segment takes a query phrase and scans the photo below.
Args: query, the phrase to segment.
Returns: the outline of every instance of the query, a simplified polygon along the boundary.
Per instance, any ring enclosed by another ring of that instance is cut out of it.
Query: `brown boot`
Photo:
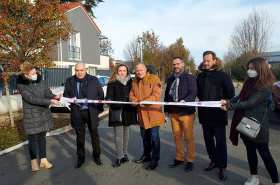
[[[47,169],[51,168],[54,166],[52,164],[48,162],[46,158],[42,158],[40,163],[40,167],[42,167],[43,169],[43,167]]]
[[[38,171],[39,169],[37,162],[37,159],[33,159],[32,161],[31,159],[31,170],[34,172]]]

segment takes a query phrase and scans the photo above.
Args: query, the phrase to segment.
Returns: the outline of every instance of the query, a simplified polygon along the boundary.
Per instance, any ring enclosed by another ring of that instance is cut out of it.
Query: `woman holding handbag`
[[[113,167],[119,167],[121,164],[129,161],[127,154],[128,143],[129,137],[129,131],[130,125],[136,124],[137,122],[136,108],[128,104],[110,104],[109,115],[109,120],[108,127],[114,127],[115,141],[116,148],[117,152],[117,160]],[[128,71],[128,67],[123,64],[119,64],[116,68],[109,80],[107,89],[106,100],[117,101],[121,101],[128,102],[128,96],[130,92],[132,81]]]
[[[238,142],[238,133],[236,129],[240,122],[243,117],[250,117],[255,119],[261,124],[260,127],[259,132],[255,139],[253,139],[246,135],[241,133],[241,137],[246,147],[247,153],[247,157],[250,169],[251,177],[243,185],[259,185],[259,180],[257,176],[258,168],[258,159],[256,151],[257,149],[259,153],[271,178],[273,183],[279,185],[279,181],[277,168],[269,149],[268,142],[269,144],[269,135],[268,120],[266,112],[267,108],[268,100],[271,90],[274,77],[266,62],[264,58],[257,57],[250,60],[247,65],[247,70],[248,76],[245,80],[243,87],[239,95],[231,99],[227,100],[221,100],[222,105],[221,109],[226,111],[229,110],[235,110],[232,120],[230,135],[230,139],[233,144],[237,146]]]

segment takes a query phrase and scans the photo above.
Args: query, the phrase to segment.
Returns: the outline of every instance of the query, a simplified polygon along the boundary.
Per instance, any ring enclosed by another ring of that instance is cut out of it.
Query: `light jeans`
[[[120,159],[124,157],[124,154],[127,154],[128,143],[129,137],[129,130],[130,126],[118,126],[114,127],[115,138],[115,142],[117,153],[117,158]]]

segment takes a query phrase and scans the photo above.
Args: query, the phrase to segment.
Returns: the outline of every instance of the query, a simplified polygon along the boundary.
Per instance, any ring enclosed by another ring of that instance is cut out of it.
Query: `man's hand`
[[[56,105],[62,104],[61,103],[61,102],[57,100],[53,99],[51,99],[50,103],[52,103]]]
[[[144,108],[145,106],[145,104],[140,104],[140,107]]]
[[[131,104],[132,107],[135,107],[139,104]],[[138,99],[134,99],[133,102],[136,102],[137,100]]]
[[[180,103],[185,103],[185,101],[183,100],[181,100]]]

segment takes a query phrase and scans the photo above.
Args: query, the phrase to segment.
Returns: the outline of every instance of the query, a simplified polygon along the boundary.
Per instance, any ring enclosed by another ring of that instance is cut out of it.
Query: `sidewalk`
[[[223,182],[218,179],[218,169],[208,172],[202,170],[209,162],[204,143],[201,126],[198,122],[198,118],[196,117],[194,128],[194,133],[196,145],[196,156],[194,164],[194,169],[190,172],[184,172],[185,164],[172,169],[167,166],[175,159],[175,151],[174,140],[170,123],[160,127],[161,147],[161,158],[159,162],[159,166],[153,171],[146,171],[145,169],[149,163],[137,164],[131,161],[140,157],[143,151],[142,144],[142,140],[139,133],[139,125],[131,126],[128,151],[129,163],[126,163],[117,168],[112,167],[116,160],[116,156],[113,129],[107,126],[108,120],[108,116],[100,121],[99,131],[102,155],[101,158],[104,162],[104,166],[97,166],[93,161],[91,154],[92,148],[89,133],[86,134],[86,160],[83,166],[78,169],[74,168],[76,161],[76,146],[75,135],[72,131],[59,135],[47,137],[47,158],[55,167],[51,169],[45,169],[41,168],[38,172],[31,172],[29,154],[27,146],[22,147],[10,153],[0,156],[0,184],[42,184],[46,185],[63,184],[81,184],[85,185],[89,184],[108,185],[114,184],[129,185],[131,184],[136,185],[150,184],[157,185],[176,184],[180,185],[187,184],[211,184],[209,185],[224,184],[235,185],[244,183],[250,175],[244,145],[241,140],[238,147],[233,146],[228,139],[228,150],[228,179]],[[279,138],[280,130],[278,125],[272,125],[270,130],[271,138],[270,146],[271,152],[278,167],[280,163],[280,153]],[[271,184],[271,181],[262,161],[259,157],[259,178],[261,184]],[[227,139],[231,127],[227,126]]]

